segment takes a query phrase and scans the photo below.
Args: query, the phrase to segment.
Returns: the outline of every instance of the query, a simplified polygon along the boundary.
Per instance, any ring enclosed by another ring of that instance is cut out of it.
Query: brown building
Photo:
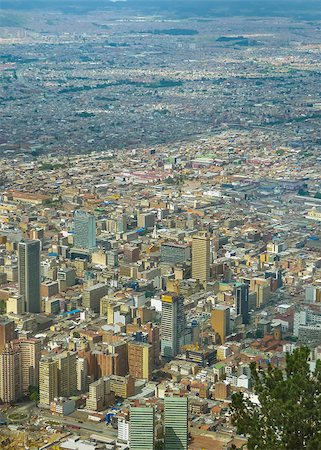
[[[129,373],[133,378],[140,379],[151,379],[153,367],[153,353],[151,344],[133,341],[128,343],[128,359]]]
[[[215,393],[214,391],[215,400],[221,400],[221,401],[225,400],[230,397],[231,391],[231,389],[230,384],[227,383],[223,381],[221,382],[217,382],[215,385]]]
[[[148,343],[152,345],[153,355],[153,366],[156,367],[158,366],[160,359],[160,330],[158,326],[154,325],[150,322],[143,326],[143,331],[147,332],[148,334]]]
[[[22,397],[22,382],[21,359],[21,354],[20,350],[16,350],[7,346],[0,355],[0,400],[4,403],[10,403],[15,402]]]
[[[15,325],[15,321],[4,318],[0,318],[0,352],[4,349],[7,343],[9,343],[16,338]]]
[[[96,360],[97,368],[97,372],[96,377],[100,378],[104,376],[115,375],[124,376],[128,374],[127,351],[127,342],[116,342],[107,345],[103,351],[98,351],[94,352]]]
[[[55,295],[59,292],[59,286],[58,282],[54,281],[49,281],[41,283],[41,296],[46,297],[51,297]]]
[[[138,247],[134,247],[127,244],[124,247],[124,262],[127,263],[133,263],[138,261],[140,256],[140,251]]]

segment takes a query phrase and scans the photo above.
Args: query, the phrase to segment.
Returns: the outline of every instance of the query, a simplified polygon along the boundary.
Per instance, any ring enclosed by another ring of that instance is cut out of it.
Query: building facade
[[[18,270],[19,290],[19,294],[22,295],[25,303],[25,312],[38,313],[40,312],[41,299],[40,290],[40,240],[27,240],[19,242],[18,249]]]

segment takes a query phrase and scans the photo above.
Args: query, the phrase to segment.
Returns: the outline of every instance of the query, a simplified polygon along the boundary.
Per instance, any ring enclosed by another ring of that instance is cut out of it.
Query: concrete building
[[[51,403],[58,395],[58,366],[57,361],[49,357],[44,357],[40,359],[39,366],[39,383],[40,405],[47,406],[49,407]]]
[[[165,428],[165,450],[188,450],[188,399],[185,397],[165,397],[165,415],[164,413],[165,418],[164,422]]]
[[[128,445],[129,443],[129,435],[130,423],[123,417],[119,417],[118,422],[118,439]]]
[[[203,233],[192,237],[192,278],[205,282],[209,280],[210,276],[210,238],[207,233]]]
[[[137,225],[139,229],[143,228],[148,229],[150,229],[154,227],[155,223],[155,214],[153,213],[139,213],[137,219]]]
[[[133,396],[135,393],[135,388],[134,379],[129,375],[123,377],[123,376],[112,375],[111,377],[110,375],[110,387],[111,391],[113,391],[117,397],[126,398]]]
[[[211,319],[212,329],[218,334],[220,338],[221,344],[224,344],[226,338],[230,333],[230,309],[225,306],[219,305],[212,309],[211,315]]]
[[[51,412],[64,416],[66,416],[74,412],[76,407],[75,400],[71,399],[67,399],[63,397],[58,397],[60,398],[56,398],[51,402],[50,407]]]
[[[25,304],[22,295],[13,295],[8,298],[8,299],[6,303],[6,310],[7,314],[12,314],[19,315],[24,314],[25,310]]]
[[[67,288],[68,288],[75,285],[76,281],[76,271],[74,268],[68,267],[63,267],[58,270],[57,275],[59,290],[59,292],[63,292],[67,290]]]
[[[21,378],[23,394],[28,394],[28,390],[29,386],[39,387],[39,362],[41,355],[41,342],[39,339],[31,338],[29,339],[21,339],[17,341],[14,341],[13,346],[15,349],[20,350],[21,356],[22,378]]]
[[[224,401],[231,396],[231,387],[230,383],[226,382],[227,381],[223,381],[221,382],[216,382],[215,385],[215,391],[214,395],[216,400]]]
[[[99,313],[100,307],[100,301],[108,292],[108,285],[101,283],[85,288],[82,295],[82,306],[85,308],[91,309],[93,311],[97,313]]]
[[[74,214],[74,229],[75,233],[74,240],[74,247],[81,249],[92,250],[96,248],[96,221],[94,216],[84,211],[78,210]]]
[[[84,358],[78,358],[77,361],[76,372],[77,370],[77,390],[80,392],[86,392],[87,388],[88,364],[87,360]]]
[[[59,314],[60,312],[60,299],[55,298],[53,299],[49,299],[44,302],[44,311],[46,314],[55,315]]]
[[[77,391],[77,372],[76,368],[77,366],[77,362],[76,353],[66,352],[57,356],[58,378],[58,390],[59,396],[67,398],[72,395]]]
[[[21,357],[21,353],[19,349],[14,349],[9,347],[5,348],[0,355],[0,400],[4,403],[10,403],[15,402],[22,397],[22,376]]]
[[[111,393],[111,382],[109,377],[103,377],[93,383],[89,384],[89,394],[86,403],[86,408],[92,411],[100,411],[104,409],[108,406],[112,404],[114,400],[114,393]]]
[[[129,373],[133,378],[140,379],[144,379],[148,380],[152,378],[153,362],[153,348],[151,344],[141,342],[137,342],[133,341],[128,343],[128,359]]]
[[[40,299],[41,301],[40,292],[40,240],[28,240],[19,242],[18,249],[18,262],[19,294],[22,295],[25,303],[25,312],[40,313]]]
[[[161,245],[161,262],[173,265],[186,263],[187,261],[191,259],[191,246],[187,244],[180,244],[173,242],[166,242]]]
[[[0,317],[0,352],[2,352],[6,346],[6,344],[11,342],[12,341],[16,338],[15,326],[15,322],[4,317]]]

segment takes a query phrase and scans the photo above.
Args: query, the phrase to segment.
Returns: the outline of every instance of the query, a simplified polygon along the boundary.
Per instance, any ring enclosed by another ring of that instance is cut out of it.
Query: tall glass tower
[[[76,210],[74,214],[74,226],[75,236],[74,247],[81,249],[92,250],[96,248],[96,221],[94,216],[84,211]]]
[[[161,330],[161,355],[165,358],[172,359],[179,353],[180,347],[180,340],[184,333],[186,326],[186,321],[184,307],[184,297],[169,293],[165,293],[162,297],[162,307]]]
[[[185,397],[165,397],[165,450],[188,450],[188,399]]]
[[[154,450],[155,446],[154,432],[155,426],[155,415],[153,407],[130,407],[130,450]]]
[[[40,240],[25,240],[19,242],[18,249],[18,272],[19,294],[22,295],[25,303],[25,312],[38,313],[40,312],[41,297],[40,294]]]

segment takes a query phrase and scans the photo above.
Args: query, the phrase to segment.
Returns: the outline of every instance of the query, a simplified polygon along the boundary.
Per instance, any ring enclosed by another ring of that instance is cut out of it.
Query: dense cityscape
[[[262,384],[271,373],[298,384],[296,370],[308,377],[315,409],[321,408],[321,175],[321,90],[321,16],[252,14],[204,15],[200,12],[179,18],[174,13],[135,9],[125,4],[81,11],[33,8],[22,10],[18,0],[14,9],[4,9],[0,31],[2,92],[1,102],[0,171],[0,449],[145,450],[280,450],[321,449],[321,432],[313,416],[300,420],[314,423],[292,441],[279,423],[276,427],[276,442],[246,431],[238,399],[262,411]],[[304,408],[301,390],[295,402]],[[282,402],[296,420],[286,397]]]

